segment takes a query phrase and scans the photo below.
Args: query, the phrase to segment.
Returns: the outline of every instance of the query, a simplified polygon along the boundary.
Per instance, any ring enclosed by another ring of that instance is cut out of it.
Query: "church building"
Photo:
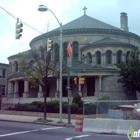
[[[105,95],[109,96],[112,99],[127,99],[123,88],[121,84],[117,82],[119,71],[115,65],[116,64],[121,62],[125,62],[129,61],[131,51],[135,50],[140,48],[140,37],[136,34],[129,32],[128,21],[127,13],[122,12],[120,15],[120,28],[105,23],[87,15],[84,9],[84,14],[80,17],[62,26],[62,47],[63,53],[62,59],[64,64],[63,69],[62,94],[63,100],[67,100],[67,92],[66,88],[67,84],[67,49],[68,41],[70,42],[73,51],[72,56],[72,66],[70,69],[70,84],[72,95],[79,93],[82,98],[89,100],[95,100]],[[24,73],[19,71],[18,54],[8,57],[9,63],[8,88],[8,97],[14,100],[23,99],[27,102],[43,100],[43,96],[42,89],[40,86],[36,88],[32,88],[30,84],[24,77]],[[50,39],[53,40],[53,48],[51,52],[50,59],[56,61],[59,65],[60,31],[60,27],[36,37],[30,41],[30,48],[34,50],[40,50],[42,55],[45,51],[44,40]],[[47,99],[58,99],[59,87],[59,79],[54,77],[49,84],[47,91]],[[29,53],[27,51],[23,53]]]

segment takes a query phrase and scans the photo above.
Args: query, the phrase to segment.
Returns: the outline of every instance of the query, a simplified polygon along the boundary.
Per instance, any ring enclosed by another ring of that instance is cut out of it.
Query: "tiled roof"
[[[135,48],[135,46],[131,44],[123,42],[116,40],[113,39],[109,37],[106,37],[102,39],[94,42],[88,45],[82,47],[81,50],[85,50],[84,49],[96,46],[107,45],[123,45],[130,46]]]
[[[90,17],[86,15],[84,15],[80,17],[62,26],[63,31],[64,30],[71,29],[75,29],[82,28],[80,29],[85,28],[97,28],[101,29],[99,28],[106,29],[113,29],[117,30],[115,29],[121,30],[118,28],[113,26],[98,20],[94,18]],[[54,30],[52,31],[56,31],[60,29],[58,28]]]

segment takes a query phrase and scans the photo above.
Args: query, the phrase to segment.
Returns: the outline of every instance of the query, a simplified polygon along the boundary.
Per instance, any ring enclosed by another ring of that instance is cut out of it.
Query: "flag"
[[[73,56],[72,55],[72,48],[70,42],[67,47],[67,52],[69,57]]]

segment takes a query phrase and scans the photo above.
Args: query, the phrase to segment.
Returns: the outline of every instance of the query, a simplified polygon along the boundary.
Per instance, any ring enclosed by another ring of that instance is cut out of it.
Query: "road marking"
[[[56,129],[65,128],[63,127],[51,127],[49,128],[43,128],[40,130],[47,130]]]
[[[3,137],[15,135],[28,133],[42,130],[47,130],[56,129],[65,128],[63,127],[51,127],[49,128],[45,128],[32,130],[25,131],[17,132],[6,134],[4,134],[0,135],[0,137]]]
[[[26,133],[38,131],[38,129],[34,129],[36,130],[32,130],[19,132],[12,133],[0,135],[0,137],[2,137],[14,135]]]
[[[81,138],[91,136],[89,135],[79,135],[81,136],[77,136],[66,138],[64,139],[66,140],[71,140],[77,138]]]

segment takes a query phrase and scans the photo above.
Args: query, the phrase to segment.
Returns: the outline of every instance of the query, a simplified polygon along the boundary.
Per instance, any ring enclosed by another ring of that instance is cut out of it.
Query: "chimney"
[[[128,32],[129,31],[128,26],[128,20],[127,13],[123,12],[122,12],[120,17],[120,21],[121,27],[119,27],[123,30]]]

